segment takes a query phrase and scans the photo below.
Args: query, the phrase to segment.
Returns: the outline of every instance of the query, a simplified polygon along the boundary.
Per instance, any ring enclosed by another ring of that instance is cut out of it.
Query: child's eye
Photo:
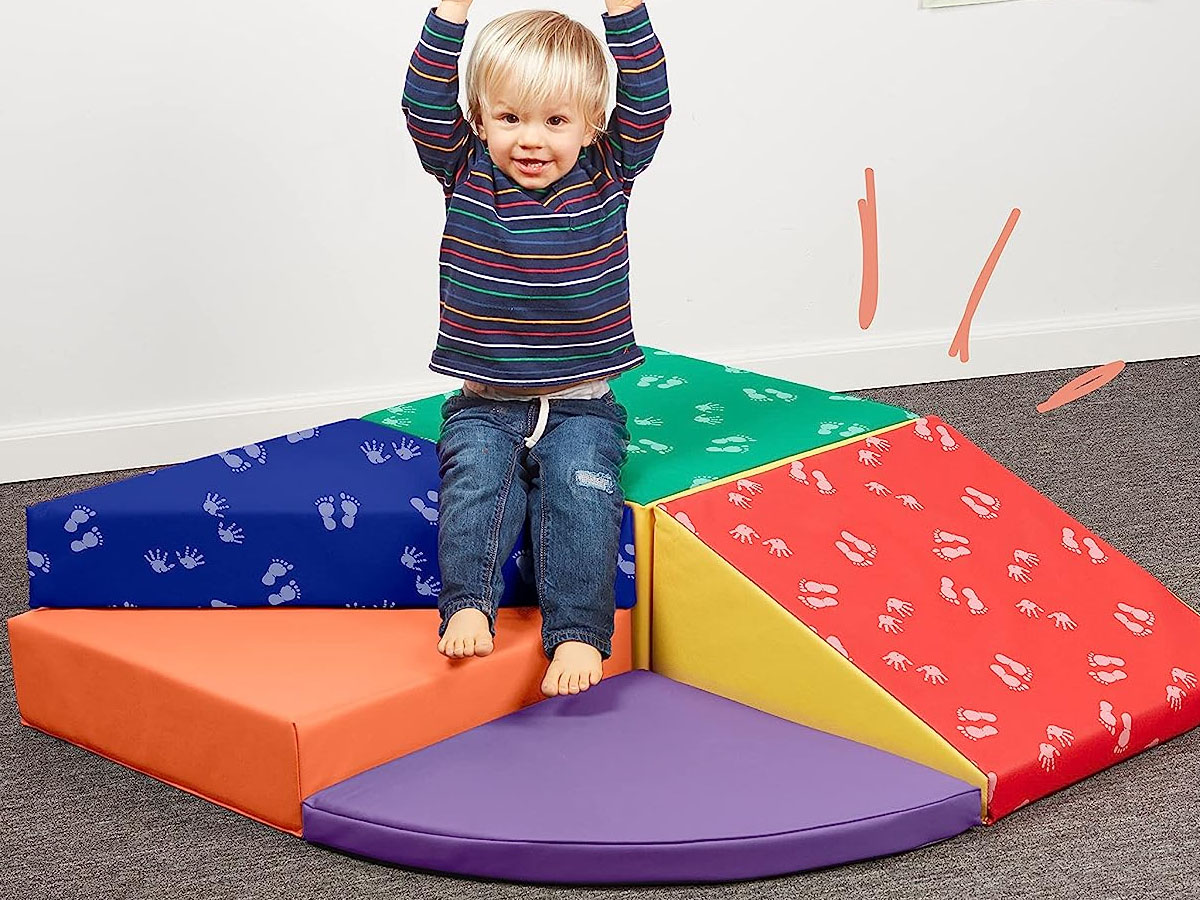
[[[566,120],[560,116],[552,116],[548,121],[550,125],[554,126],[556,127],[560,125],[565,124]]]
[[[514,124],[519,120],[516,114],[508,113],[501,116],[503,121],[509,124]]]

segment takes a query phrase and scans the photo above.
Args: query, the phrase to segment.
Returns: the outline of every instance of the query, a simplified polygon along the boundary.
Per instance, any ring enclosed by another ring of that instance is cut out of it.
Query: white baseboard
[[[969,363],[947,356],[954,327],[942,332],[915,332],[879,337],[867,332],[850,340],[709,350],[656,345],[794,381],[840,391],[1066,368],[1097,366],[1115,360],[1133,361],[1200,355],[1200,306],[1126,314],[971,328]],[[385,406],[447,390],[454,382],[430,377],[401,384],[350,391],[294,395],[208,406],[157,410],[117,417],[87,417],[0,430],[0,483],[174,463],[335,420],[359,416]]]

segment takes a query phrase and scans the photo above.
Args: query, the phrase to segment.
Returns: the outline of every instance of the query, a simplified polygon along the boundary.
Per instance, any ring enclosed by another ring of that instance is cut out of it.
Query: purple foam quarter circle
[[[303,804],[303,834],[308,840],[365,857],[422,869],[505,880],[550,883],[653,883],[725,881],[778,875],[899,852],[955,836],[980,822],[981,799],[978,788],[902,758],[790,722],[648,672],[633,672],[607,679],[584,694],[550,699],[360,774],[312,795]]]

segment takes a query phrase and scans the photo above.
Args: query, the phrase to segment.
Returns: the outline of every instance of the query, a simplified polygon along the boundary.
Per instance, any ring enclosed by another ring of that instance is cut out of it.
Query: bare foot
[[[452,615],[437,648],[439,652],[450,658],[461,658],[473,656],[487,656],[493,652],[494,645],[487,617],[482,611],[472,608],[465,608]]]
[[[590,645],[579,641],[566,641],[557,645],[553,657],[541,686],[542,691],[547,697],[562,694],[576,694],[589,688],[600,681],[602,677],[602,657],[599,651]]]

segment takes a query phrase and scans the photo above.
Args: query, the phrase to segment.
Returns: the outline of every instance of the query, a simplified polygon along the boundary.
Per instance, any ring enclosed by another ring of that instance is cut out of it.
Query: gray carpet
[[[784,878],[728,885],[605,890],[579,890],[486,883],[386,867],[320,849],[18,724],[6,639],[0,703],[0,789],[0,898],[201,898],[546,898],[550,897],[661,898],[851,897],[926,900],[933,898],[1176,898],[1200,898],[1200,730],[1194,731],[955,840],[900,856]],[[1196,609],[1200,595],[1200,357],[1132,364],[1108,387],[1046,415],[1034,407],[1082,369],[861,392],[872,399],[941,415],[1037,489],[1155,575]],[[0,486],[0,601],[6,618],[22,611],[27,603],[23,506],[122,477],[126,472]],[[447,785],[447,803],[459,801]]]

